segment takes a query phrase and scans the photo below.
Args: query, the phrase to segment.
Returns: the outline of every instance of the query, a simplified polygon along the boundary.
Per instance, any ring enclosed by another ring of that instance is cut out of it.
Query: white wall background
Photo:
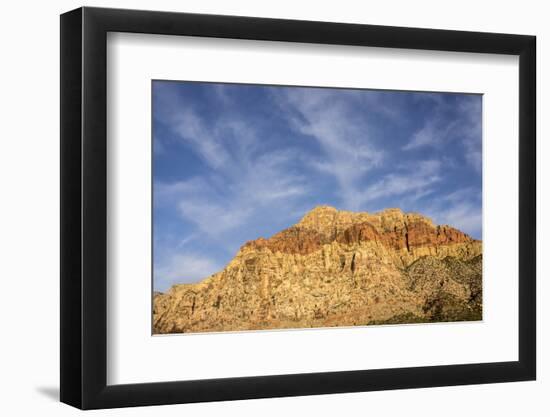
[[[0,250],[2,289],[0,312],[2,339],[0,346],[0,409],[3,415],[25,415],[36,412],[52,415],[76,415],[78,411],[58,402],[59,294],[59,166],[59,14],[82,5],[78,1],[61,0],[56,2],[10,2],[3,5],[1,22],[0,111],[2,150],[0,154],[0,186],[3,198],[0,207]],[[539,167],[538,286],[539,376],[536,382],[290,398],[98,411],[94,415],[162,416],[188,414],[196,416],[225,415],[297,415],[304,413],[321,416],[348,415],[405,415],[414,416],[515,415],[544,416],[550,412],[547,396],[550,391],[550,328],[545,321],[550,315],[550,303],[543,303],[550,294],[550,269],[544,258],[550,249],[550,221],[540,214],[550,210],[550,191],[542,189],[550,179],[550,165],[542,166],[550,157],[550,146],[541,139],[548,134],[549,124],[543,117],[550,92],[550,85],[543,72],[549,74],[550,32],[544,2],[533,0],[513,1],[395,1],[391,2],[311,1],[282,0],[266,2],[250,0],[189,0],[185,2],[159,0],[89,1],[85,5],[317,20],[530,34],[538,36],[538,161]]]

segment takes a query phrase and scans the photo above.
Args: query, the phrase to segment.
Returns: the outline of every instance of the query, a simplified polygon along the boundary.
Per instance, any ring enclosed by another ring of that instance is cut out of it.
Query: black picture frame
[[[61,401],[82,409],[89,409],[337,393],[534,380],[536,376],[536,48],[536,38],[532,36],[303,21],[211,15],[95,8],[84,7],[61,15],[61,304],[60,312],[61,330]],[[119,385],[107,386],[107,303],[107,182],[106,41],[108,32],[120,32],[345,45],[518,55],[519,59],[519,302],[519,361],[488,363],[282,375]]]

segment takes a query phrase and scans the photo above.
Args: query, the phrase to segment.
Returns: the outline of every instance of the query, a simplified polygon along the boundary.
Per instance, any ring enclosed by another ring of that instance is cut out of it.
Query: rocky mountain
[[[438,226],[422,215],[389,209],[374,214],[343,211],[322,205],[309,212],[295,225],[267,239],[261,238],[245,243],[225,269],[195,284],[181,284],[153,297],[153,333],[171,333],[250,330],[450,321],[482,320],[482,242],[450,226]]]

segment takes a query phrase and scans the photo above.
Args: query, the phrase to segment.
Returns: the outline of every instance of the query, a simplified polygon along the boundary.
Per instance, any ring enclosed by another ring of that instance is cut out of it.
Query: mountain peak
[[[424,253],[429,253],[433,248],[450,247],[456,244],[467,244],[474,241],[471,237],[457,229],[449,226],[437,226],[428,218],[416,213],[404,213],[400,208],[392,208],[376,213],[344,211],[328,206],[317,206],[310,211],[296,224],[266,239],[261,238],[245,243],[241,249],[246,253],[258,250],[267,249],[273,253],[299,254],[304,255],[317,251],[326,245],[335,242],[341,245],[351,246],[364,244],[368,242],[397,252],[405,265],[415,260]]]
[[[305,216],[311,215],[315,215],[325,213],[336,212],[340,211],[338,209],[332,206],[328,205],[318,205],[320,206],[316,206],[309,211]]]
[[[369,222],[377,228],[395,228],[396,224],[401,224],[405,222],[406,218],[417,218],[420,220],[433,225],[430,219],[423,216],[411,213],[405,214],[400,208],[389,208],[376,213],[361,212],[357,212],[345,210],[339,210],[331,206],[325,205],[320,205],[307,212],[301,220],[295,225],[298,227],[315,230],[320,233],[324,234],[333,235],[338,232],[346,229],[354,224]]]
[[[332,206],[325,205],[321,205],[315,207],[305,214],[302,218],[298,223],[297,226],[310,227],[316,227],[322,224],[328,225],[334,221],[340,211]]]
[[[434,225],[429,218],[415,213],[404,213],[401,209],[393,208],[374,213],[345,211],[328,206],[318,206],[309,211],[298,223],[266,239],[261,238],[247,242],[231,262],[221,271],[196,284],[175,285],[166,294],[155,294],[153,316],[154,333],[168,333],[338,326],[433,321],[481,320],[481,269],[482,243],[453,227]]]
[[[387,208],[381,211],[372,213],[346,210],[340,210],[332,206],[326,205],[320,205],[314,207],[304,215],[300,222],[306,222],[315,219],[327,217],[332,218],[339,216],[349,217],[353,218],[357,217],[358,218],[366,216],[402,216],[406,214],[399,208]]]

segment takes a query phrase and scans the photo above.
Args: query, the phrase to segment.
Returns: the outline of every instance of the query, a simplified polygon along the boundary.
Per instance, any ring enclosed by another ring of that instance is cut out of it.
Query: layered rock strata
[[[391,208],[375,214],[341,211],[323,205],[312,210],[295,225],[267,239],[262,238],[245,243],[234,258],[223,270],[195,284],[177,284],[164,294],[156,294],[153,301],[153,333],[179,333],[361,325],[466,320],[480,320],[482,316],[482,242],[450,226],[437,226],[424,216]]]

